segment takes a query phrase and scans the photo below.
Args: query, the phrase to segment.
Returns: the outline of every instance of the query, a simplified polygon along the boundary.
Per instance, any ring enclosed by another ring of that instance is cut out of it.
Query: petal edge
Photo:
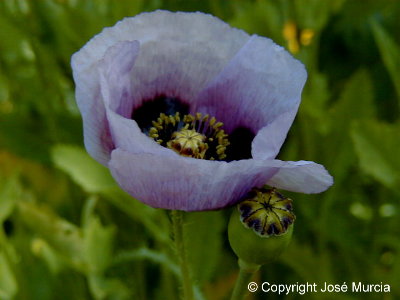
[[[333,177],[328,172],[323,165],[318,164],[310,161],[301,161],[293,162],[289,161],[282,165],[279,170],[272,178],[267,181],[268,185],[276,187],[280,189],[296,192],[310,194],[323,192],[333,184]]]

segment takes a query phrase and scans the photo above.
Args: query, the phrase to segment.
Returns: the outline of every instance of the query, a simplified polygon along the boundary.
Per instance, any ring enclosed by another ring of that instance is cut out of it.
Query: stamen
[[[264,188],[259,189],[254,187],[252,190],[238,206],[242,222],[246,227],[251,228],[259,235],[266,237],[273,235],[281,235],[285,233],[290,225],[294,222],[295,216],[293,212],[292,201],[290,198],[286,198],[274,188],[270,189]]]
[[[196,113],[194,116],[190,114],[184,115],[182,119],[178,111],[175,115],[166,115],[161,113],[157,120],[152,122],[153,126],[150,128],[148,133],[150,137],[163,146],[167,147],[184,156],[202,159],[214,160],[216,159],[223,160],[226,156],[225,151],[227,146],[229,145],[228,136],[222,128],[223,124],[207,114],[203,116],[201,113]]]
[[[183,156],[192,157],[196,158],[203,159],[208,146],[204,141],[207,140],[205,136],[193,130],[185,129],[175,132],[172,136],[172,140],[167,142],[167,146],[179,154]]]

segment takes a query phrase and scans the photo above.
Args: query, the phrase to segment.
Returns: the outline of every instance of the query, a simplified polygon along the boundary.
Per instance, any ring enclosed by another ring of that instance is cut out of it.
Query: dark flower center
[[[215,118],[208,115],[204,116],[198,112],[195,116],[188,114],[181,117],[179,111],[174,115],[166,115],[162,113],[153,124],[149,131],[149,136],[161,145],[171,149],[183,156],[191,157],[199,159],[218,160],[222,160],[226,158],[225,149],[229,145],[228,136],[221,127],[224,125],[220,122],[217,122]]]
[[[159,118],[161,118],[163,129],[155,133],[153,128],[153,134],[160,135],[154,140],[162,140],[160,144],[173,150],[182,155],[203,159],[210,159],[230,161],[251,158],[251,144],[255,136],[252,130],[244,126],[239,126],[229,133],[229,142],[219,140],[212,136],[213,132],[203,132],[204,128],[212,127],[216,124],[223,124],[206,115],[197,120],[198,125],[189,122],[185,124],[184,119],[191,118],[195,119],[197,115],[189,115],[189,104],[176,97],[172,97],[161,94],[151,99],[145,100],[141,106],[134,108],[132,113],[132,117],[145,134],[150,136],[150,129],[154,127],[154,122],[159,123]],[[175,119],[175,124],[166,124],[165,116],[170,120]],[[176,113],[179,113],[179,121],[176,121]],[[180,133],[174,133],[181,130],[187,130]],[[201,123],[203,128],[197,126]],[[186,129],[182,127],[188,125]],[[195,130],[196,134],[190,130]],[[216,122],[211,125],[210,122]],[[220,126],[219,130],[223,132]],[[206,120],[202,119],[207,116]]]
[[[240,217],[242,222],[245,226],[254,230],[257,234],[265,237],[284,234],[287,230],[290,224],[294,223],[295,217],[293,212],[292,201],[291,199],[285,197],[274,188],[270,189],[266,188],[253,188],[248,194],[243,201],[238,204],[238,208],[240,213]]]
[[[179,99],[175,97],[169,97],[164,95],[160,95],[151,100],[146,101],[139,107],[134,109],[132,113],[132,117],[137,123],[140,128],[147,134],[149,129],[153,126],[151,123],[159,117],[161,113],[168,115],[174,115],[177,111],[182,115],[189,114],[189,105],[185,103]]]

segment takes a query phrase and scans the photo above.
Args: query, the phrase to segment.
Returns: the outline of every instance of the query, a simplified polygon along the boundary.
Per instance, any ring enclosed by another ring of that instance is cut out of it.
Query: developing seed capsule
[[[238,204],[238,208],[234,210],[231,216],[228,228],[228,235],[230,244],[233,250],[240,260],[248,264],[262,265],[276,259],[285,249],[290,242],[293,230],[293,224],[295,217],[292,211],[291,199],[284,197],[274,189],[253,189],[246,198],[242,202]]]

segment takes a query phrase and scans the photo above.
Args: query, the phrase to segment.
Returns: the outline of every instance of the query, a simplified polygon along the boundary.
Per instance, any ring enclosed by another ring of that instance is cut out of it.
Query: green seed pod
[[[295,217],[292,211],[292,200],[284,197],[274,189],[253,189],[232,213],[229,224],[228,231],[229,242],[233,250],[240,260],[247,264],[258,265],[265,264],[274,260],[282,253],[290,242],[293,230],[293,224]]]

